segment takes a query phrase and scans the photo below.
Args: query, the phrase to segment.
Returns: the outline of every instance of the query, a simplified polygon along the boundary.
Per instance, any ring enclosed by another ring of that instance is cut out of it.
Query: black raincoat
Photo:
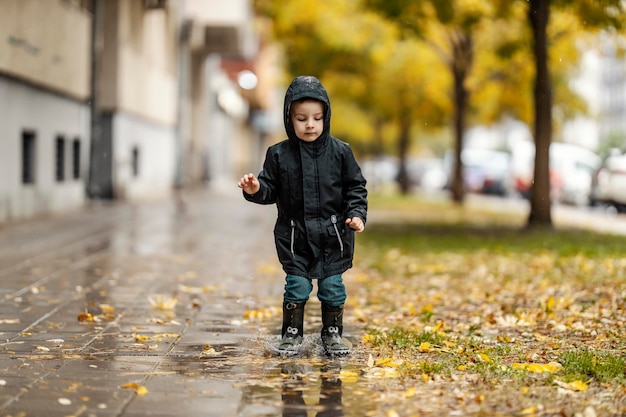
[[[327,92],[318,79],[311,76],[300,76],[295,79],[286,91],[283,116],[288,139],[269,147],[262,170],[258,176],[260,190],[254,195],[243,194],[247,200],[261,204],[277,204],[278,215],[274,230],[274,237],[279,260],[287,274],[319,279],[343,273],[352,266],[354,251],[354,231],[345,224],[346,218],[359,217],[365,222],[367,214],[367,198],[366,181],[349,145],[331,136],[330,131],[331,108]],[[290,118],[290,103],[303,98],[314,98],[324,103],[324,122],[323,131],[319,138],[312,142],[306,142],[297,138]]]

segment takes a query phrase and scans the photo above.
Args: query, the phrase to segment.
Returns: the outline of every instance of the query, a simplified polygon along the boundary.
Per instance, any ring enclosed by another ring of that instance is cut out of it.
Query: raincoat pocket
[[[278,256],[281,263],[288,261],[291,262],[295,256],[296,232],[295,220],[290,220],[288,224],[276,224],[274,231],[274,237]]]
[[[345,241],[346,237],[346,227],[342,219],[338,216],[332,215],[330,219],[330,226],[327,227],[329,237],[328,242],[328,250],[327,255],[336,258],[338,254],[340,259],[343,258],[347,250]]]

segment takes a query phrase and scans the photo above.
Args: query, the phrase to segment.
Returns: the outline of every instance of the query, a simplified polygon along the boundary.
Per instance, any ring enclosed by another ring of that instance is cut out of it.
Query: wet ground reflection
[[[342,382],[340,376],[341,366],[325,365],[319,369],[319,400],[317,406],[312,406],[317,410],[316,417],[341,417],[345,416],[342,405]],[[282,386],[282,396],[283,408],[282,413],[283,417],[298,417],[307,416],[307,405],[304,398],[304,391],[308,389],[304,378],[311,379],[311,375],[298,368],[290,366],[292,364],[284,364],[281,368],[281,375],[284,379]],[[308,387],[310,391],[313,387]]]
[[[374,400],[375,396],[366,381],[359,380],[360,371],[363,366],[362,354],[357,353],[344,358],[328,358],[324,356],[322,348],[315,336],[307,336],[305,340],[303,351],[296,358],[282,358],[273,354],[272,345],[278,343],[278,337],[272,337],[263,341],[265,357],[248,367],[247,378],[238,384],[242,394],[238,411],[239,416],[265,416],[302,417],[312,416],[321,417],[335,417],[375,415],[377,408]]]
[[[276,364],[272,369],[267,369],[263,377],[256,380],[252,376],[242,385],[241,411],[251,408],[255,410],[259,407],[280,410],[282,416],[287,417],[309,416],[309,412],[314,412],[316,417],[345,416],[343,402],[343,390],[341,376],[341,365],[336,363],[326,364],[313,364],[300,361],[290,361]],[[358,415],[359,411],[352,408],[351,415]]]

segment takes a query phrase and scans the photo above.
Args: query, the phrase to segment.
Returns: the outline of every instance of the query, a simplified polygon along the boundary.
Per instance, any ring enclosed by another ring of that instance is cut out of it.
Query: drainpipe
[[[90,110],[90,146],[89,169],[86,192],[89,198],[111,198],[112,195],[107,196],[105,173],[111,170],[106,168],[106,160],[111,158],[111,154],[106,154],[102,148],[103,137],[101,120],[98,107],[99,100],[97,87],[99,78],[99,69],[101,49],[102,5],[101,0],[91,0],[92,20],[90,68],[90,100],[89,104]]]
[[[186,108],[185,103],[187,95],[187,74],[188,70],[187,59],[187,47],[190,29],[190,22],[185,19],[185,0],[179,0],[178,48],[178,75],[177,120],[175,144],[176,152],[174,187],[177,191],[185,186],[185,159],[184,150],[186,127]]]

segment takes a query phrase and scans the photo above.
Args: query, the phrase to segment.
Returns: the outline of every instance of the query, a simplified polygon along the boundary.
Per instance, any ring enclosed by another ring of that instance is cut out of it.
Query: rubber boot
[[[282,355],[292,356],[297,354],[302,343],[303,337],[304,303],[298,304],[290,302],[285,302],[283,305],[283,313],[282,338],[278,347],[278,353]]]
[[[346,344],[342,338],[343,328],[343,305],[335,307],[329,306],[322,302],[322,321],[323,325],[321,335],[322,344],[325,352],[329,356],[344,356],[350,353],[350,347]]]

